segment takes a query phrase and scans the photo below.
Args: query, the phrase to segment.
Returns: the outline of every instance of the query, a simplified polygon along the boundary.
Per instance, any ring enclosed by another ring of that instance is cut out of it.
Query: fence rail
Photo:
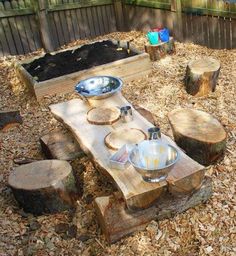
[[[49,51],[54,50],[60,46],[78,39],[89,38],[117,31],[127,31],[133,29],[146,31],[156,26],[166,26],[171,30],[176,39],[183,41],[190,41],[210,47],[215,48],[226,48],[230,49],[236,47],[236,5],[233,1],[201,0],[193,0],[189,1],[183,0],[0,0],[0,56],[12,54],[12,55],[23,54],[34,51],[42,47]]]

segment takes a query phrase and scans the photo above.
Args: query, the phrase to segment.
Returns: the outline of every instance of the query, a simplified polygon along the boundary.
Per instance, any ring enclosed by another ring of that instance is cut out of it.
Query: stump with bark
[[[45,154],[48,159],[70,160],[72,160],[82,156],[84,154],[80,147],[78,143],[72,135],[72,134],[68,132],[64,133],[58,129],[50,132],[40,138],[40,142],[43,153]]]
[[[187,93],[198,97],[203,96],[215,91],[218,77],[219,76],[220,68],[220,62],[217,60],[207,57],[209,58],[204,58],[196,60],[193,60],[189,62],[186,69],[185,80],[185,86]]]
[[[218,120],[217,121],[214,117],[207,113],[202,111],[191,109],[177,109],[169,113],[168,117],[176,143],[192,158],[198,162],[204,165],[208,165],[212,164],[222,157],[226,147],[226,139],[227,135],[223,127]]]
[[[145,45],[145,51],[149,54],[151,61],[155,61],[159,60],[164,57],[168,54],[172,54],[176,52],[175,51],[174,38],[173,40],[172,36],[168,42],[162,42],[156,45],[151,45],[149,44]]]
[[[77,198],[77,190],[71,165],[68,162],[60,160],[43,160],[23,165],[16,167],[10,175],[8,181],[8,183],[12,190],[16,200],[25,212],[29,212],[38,215],[45,213],[53,213],[62,211],[73,207]]]

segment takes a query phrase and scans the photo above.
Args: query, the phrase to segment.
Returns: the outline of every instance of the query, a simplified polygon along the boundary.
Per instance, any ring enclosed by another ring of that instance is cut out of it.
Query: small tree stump
[[[151,45],[149,44],[145,45],[145,52],[147,52],[149,54],[151,61],[155,61],[159,60],[164,57],[168,54],[172,54],[176,52],[175,51],[174,39],[171,37],[169,41],[170,42],[163,42],[159,44],[155,45]]]
[[[216,85],[220,70],[220,63],[219,61],[212,58],[204,58],[197,60],[193,60],[189,62],[186,69],[185,82],[185,86],[187,93],[198,97],[206,95],[210,92],[214,92],[216,87]]]
[[[2,111],[4,112],[0,112],[0,130],[5,131],[8,129],[9,129],[23,123],[22,118],[19,111]]]
[[[47,134],[40,138],[40,142],[42,150],[46,157],[50,159],[68,160],[72,160],[84,154],[80,147],[78,143],[72,135],[72,134],[68,132],[64,133],[58,129]]]
[[[202,111],[190,109],[178,109],[169,113],[168,117],[176,143],[183,149],[185,150],[186,154],[198,162],[204,165],[208,165],[213,163],[220,158],[223,154],[225,150],[226,146],[226,139],[227,135],[223,127],[218,120],[217,120],[209,114]]]
[[[16,167],[9,176],[8,183],[12,190],[15,197],[19,204],[25,211],[38,215],[45,213],[53,213],[62,211],[73,207],[77,197],[77,191],[71,165],[68,162],[60,160],[44,160],[36,162]]]

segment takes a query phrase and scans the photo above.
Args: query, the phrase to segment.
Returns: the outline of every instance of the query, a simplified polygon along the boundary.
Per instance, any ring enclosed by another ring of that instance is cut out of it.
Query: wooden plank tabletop
[[[140,209],[148,207],[167,189],[167,185],[172,186],[172,190],[176,190],[175,187],[182,186],[188,186],[192,184],[193,188],[197,186],[195,181],[191,181],[192,177],[196,180],[196,174],[203,172],[204,167],[190,158],[179,149],[180,159],[173,168],[166,181],[159,183],[149,183],[144,181],[139,173],[131,166],[124,170],[111,169],[109,166],[109,159],[115,152],[107,148],[104,143],[104,137],[110,132],[119,128],[138,128],[147,133],[148,128],[154,126],[149,122],[135,110],[133,109],[134,121],[127,123],[122,123],[121,119],[112,125],[94,125],[87,122],[86,115],[90,108],[100,106],[115,106],[120,107],[126,105],[131,105],[122,95],[121,93],[117,93],[111,97],[101,100],[90,100],[89,104],[79,99],[75,99],[65,102],[56,104],[49,106],[56,119],[63,122],[72,132],[78,141],[82,149],[93,158],[94,161],[99,165],[101,173],[110,176],[122,194],[129,209]],[[168,137],[162,134],[162,140],[176,147],[176,144]],[[201,184],[203,177],[196,181]]]

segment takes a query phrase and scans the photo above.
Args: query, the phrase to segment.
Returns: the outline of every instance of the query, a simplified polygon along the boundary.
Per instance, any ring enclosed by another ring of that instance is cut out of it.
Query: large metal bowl
[[[179,157],[178,152],[176,148],[168,144],[166,144],[159,140],[145,140],[135,146],[129,155],[129,160],[137,172],[141,174],[144,180],[148,182],[159,182],[165,180],[176,162],[178,161]]]
[[[97,99],[101,99],[106,98],[121,90],[123,83],[121,79],[116,77],[108,76],[95,76],[81,81],[76,85],[75,89],[78,93],[84,97],[88,98]]]

